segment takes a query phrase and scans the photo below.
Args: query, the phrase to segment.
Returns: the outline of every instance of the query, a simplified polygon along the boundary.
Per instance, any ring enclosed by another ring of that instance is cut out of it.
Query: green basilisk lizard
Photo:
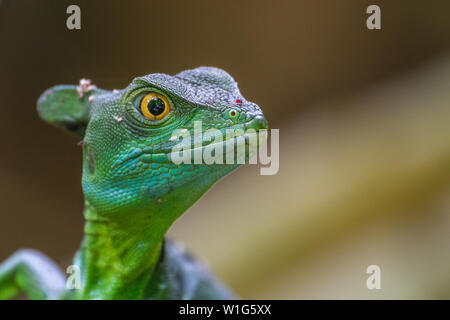
[[[82,186],[85,200],[84,215],[85,219],[84,238],[73,262],[80,269],[80,287],[67,290],[65,276],[52,261],[36,250],[21,249],[0,265],[0,299],[10,299],[23,292],[33,299],[226,299],[235,297],[225,286],[211,275],[209,271],[177,245],[165,240],[165,235],[172,223],[194,203],[219,179],[238,167],[240,164],[176,164],[170,161],[171,150],[177,142],[172,137],[173,130],[182,128],[189,133],[193,131],[195,121],[201,121],[203,133],[214,127],[222,131],[235,128],[260,130],[267,129],[268,125],[259,107],[255,104],[244,99],[232,77],[220,68],[202,67],[172,75],[152,74],[134,79],[125,89],[110,91],[99,89],[87,80],[81,80],[79,85],[59,85],[45,91],[38,100],[37,107],[40,117],[47,122],[81,139],[83,154]]]

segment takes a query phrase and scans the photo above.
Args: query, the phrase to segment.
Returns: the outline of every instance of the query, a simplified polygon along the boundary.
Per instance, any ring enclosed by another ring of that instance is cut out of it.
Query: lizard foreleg
[[[56,265],[56,264],[44,255],[37,251],[28,249],[22,249],[15,253],[0,265],[0,299],[8,299],[13,298],[22,292],[26,293],[29,298],[34,299],[55,299],[59,297],[64,290],[65,284],[65,277]]]

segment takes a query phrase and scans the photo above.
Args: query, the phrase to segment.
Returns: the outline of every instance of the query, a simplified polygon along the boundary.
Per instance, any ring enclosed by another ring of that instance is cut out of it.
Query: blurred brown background
[[[35,110],[36,99],[43,90],[55,84],[76,83],[83,77],[91,78],[98,86],[108,89],[125,87],[135,76],[156,72],[172,74],[201,65],[222,67],[236,78],[245,97],[260,104],[272,128],[280,128],[280,172],[274,176],[260,176],[256,166],[242,168],[222,181],[173,226],[170,234],[207,261],[214,272],[244,298],[450,298],[450,51],[450,2],[446,1],[269,1],[43,1],[3,0],[0,4],[0,90],[1,94],[0,221],[0,262],[20,247],[38,248],[66,267],[82,238],[81,156],[74,140],[40,121]],[[66,27],[66,7],[78,3],[82,12],[82,30],[69,32]],[[366,28],[366,9],[371,3],[381,6],[382,30],[370,31]],[[382,273],[382,290],[366,289],[366,267],[372,264],[380,265]]]

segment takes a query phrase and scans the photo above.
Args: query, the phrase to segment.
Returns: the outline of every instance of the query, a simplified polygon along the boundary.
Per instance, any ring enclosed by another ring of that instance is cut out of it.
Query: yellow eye
[[[170,110],[170,106],[167,98],[160,94],[155,92],[152,92],[143,97],[139,105],[139,109],[142,114],[147,118],[151,120],[159,120],[164,118],[168,114]]]

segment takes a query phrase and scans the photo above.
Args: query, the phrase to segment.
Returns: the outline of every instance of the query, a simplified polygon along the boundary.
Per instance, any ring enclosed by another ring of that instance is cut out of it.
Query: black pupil
[[[165,109],[165,104],[163,100],[159,98],[155,97],[149,101],[148,106],[147,106],[150,113],[156,116],[157,116],[163,113]]]

